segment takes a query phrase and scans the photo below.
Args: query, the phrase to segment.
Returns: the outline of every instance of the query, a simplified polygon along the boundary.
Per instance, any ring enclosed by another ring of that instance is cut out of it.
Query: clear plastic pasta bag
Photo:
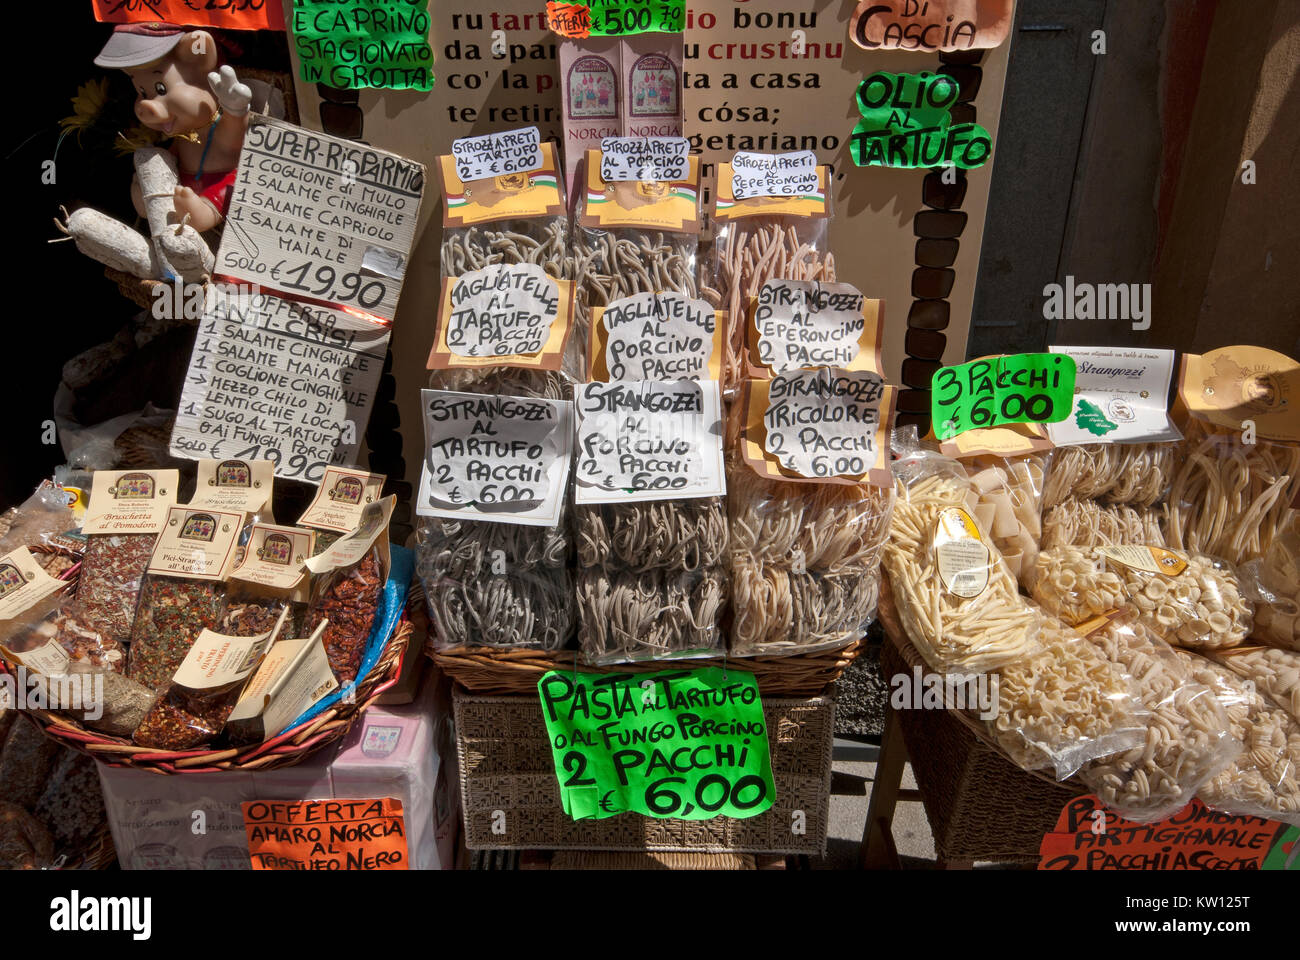
[[[1048,458],[1037,453],[1011,457],[979,456],[961,461],[969,472],[971,483],[979,496],[972,510],[981,529],[989,531],[993,543],[1016,578],[1021,581],[1037,555],[1042,534],[1041,505]]]
[[[941,673],[983,673],[1025,658],[1040,650],[1041,614],[1019,595],[1016,579],[985,531],[979,528],[972,512],[980,496],[959,462],[926,450],[912,449],[892,464],[897,494],[882,562],[890,577],[899,616],[909,638],[932,668]],[[900,431],[895,432],[895,449],[906,449],[899,441]]]
[[[1191,653],[1178,651],[1193,678],[1213,690],[1227,717],[1231,734],[1241,749],[1231,763],[1204,784],[1197,795],[1211,808],[1236,815],[1253,815],[1300,825],[1300,727],[1295,718],[1252,684],[1221,665]]]
[[[1230,764],[1242,748],[1232,736],[1225,711],[1211,688],[1195,680],[1186,664],[1169,645],[1151,635],[1143,625],[1120,617],[1086,638],[1112,663],[1121,666],[1132,681],[1133,694],[1150,713],[1144,743],[1129,750],[1085,765],[1079,772],[1080,779],[1107,805],[1126,818],[1140,822],[1158,821],[1182,809],[1206,782]]]
[[[565,648],[574,631],[573,590],[566,517],[554,528],[471,520],[424,517],[417,528],[417,574],[423,587],[438,650],[480,646],[503,648],[555,650]]]
[[[1050,769],[1058,781],[1068,779],[1085,763],[1136,748],[1145,742],[1149,713],[1134,695],[1123,665],[1107,659],[1100,650],[1053,617],[1040,616],[1039,633],[1042,650],[997,670],[996,717],[986,719],[990,733],[1014,763],[1026,770]]]
[[[840,647],[863,637],[875,617],[879,594],[880,558],[887,538],[894,497],[893,491],[864,484],[813,484],[767,480],[733,458],[728,470],[728,506],[731,537],[730,562],[732,601],[731,654],[738,656],[797,654]]]
[[[1159,508],[1136,508],[1126,505],[1109,505],[1071,496],[1054,506],[1044,510],[1040,548],[1045,550],[1061,546],[1085,547],[1141,545],[1166,546]]]
[[[1243,589],[1255,605],[1254,639],[1290,650],[1300,650],[1300,535],[1289,531],[1275,539],[1264,557],[1249,561],[1239,567]]]
[[[726,562],[728,537],[724,499],[704,496],[692,499],[575,505],[578,564],[576,579],[580,647],[587,662],[606,663],[710,654],[722,649],[724,639],[719,623],[727,598]]]
[[[1169,489],[1174,471],[1178,442],[1161,441],[1152,443],[1094,444],[1060,447],[1054,451],[1044,490],[1044,507],[1049,509],[1072,497],[1147,508],[1161,501]]]
[[[38,548],[46,545],[78,526],[75,516],[68,502],[68,495],[60,488],[49,482],[44,482],[23,503],[4,512],[0,517],[0,555],[6,554],[20,546]]]
[[[1252,647],[1220,651],[1213,654],[1214,660],[1254,686],[1258,690],[1291,715],[1292,719],[1300,723],[1300,653],[1274,647]]]
[[[1221,432],[1197,419],[1188,424],[1168,503],[1167,542],[1170,547],[1212,554],[1237,564],[1266,554],[1276,538],[1295,527],[1297,512],[1292,506],[1300,495],[1300,446],[1260,440],[1245,444],[1240,433]]]

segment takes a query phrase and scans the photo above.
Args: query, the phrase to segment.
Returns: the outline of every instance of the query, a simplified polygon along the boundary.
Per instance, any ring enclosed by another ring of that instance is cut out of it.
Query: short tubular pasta
[[[988,533],[1015,577],[1022,581],[1037,555],[1042,534],[1041,502],[1045,473],[1045,458],[1034,454],[1015,458],[979,457],[964,462],[970,475],[972,485],[979,495],[972,508],[980,527]]]
[[[1176,443],[1093,444],[1061,447],[1054,452],[1044,491],[1044,507],[1052,508],[1070,497],[1101,500],[1111,503],[1149,506],[1161,500],[1168,488],[1173,474]]]
[[[961,597],[945,589],[940,577],[934,545],[935,529],[942,511],[954,507],[965,508],[975,492],[961,465],[946,458],[924,453],[894,463],[897,497],[883,559],[893,586],[899,614],[910,639],[933,669],[942,673],[977,673],[992,670],[1032,654],[1038,649],[1042,615],[1019,596],[1016,581],[994,547],[989,551],[987,586],[974,598]]]
[[[1112,663],[1121,666],[1131,679],[1135,696],[1150,713],[1144,743],[1125,752],[1087,764],[1078,776],[1107,805],[1129,819],[1145,823],[1162,819],[1185,806],[1205,782],[1230,764],[1241,749],[1230,733],[1224,708],[1209,686],[1196,682],[1170,646],[1151,636],[1141,623],[1115,622],[1086,638]]]
[[[1042,524],[1041,550],[1066,545],[1083,547],[1137,545],[1164,546],[1165,540],[1161,525],[1161,513],[1151,508],[1138,509],[1123,505],[1103,505],[1091,500],[1070,497],[1045,511]]]

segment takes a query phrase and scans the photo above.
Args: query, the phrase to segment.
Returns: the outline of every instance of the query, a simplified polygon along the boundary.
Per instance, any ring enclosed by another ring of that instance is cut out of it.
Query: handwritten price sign
[[[1045,353],[988,358],[938,370],[932,379],[932,420],[936,437],[945,441],[967,430],[1013,423],[1055,423],[1066,419],[1072,411],[1077,363],[1068,355]]]
[[[548,26],[554,32],[562,36],[578,39],[594,36],[618,36],[654,32],[680,33],[685,28],[685,0],[593,0],[589,3],[559,2],[548,0],[547,6]]]

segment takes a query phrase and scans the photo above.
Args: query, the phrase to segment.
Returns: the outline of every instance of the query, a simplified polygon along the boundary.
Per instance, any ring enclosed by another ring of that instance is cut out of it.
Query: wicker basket
[[[1073,779],[1060,784],[1046,776],[1021,770],[995,745],[982,723],[962,710],[901,710],[896,712],[933,834],[937,857],[942,861],[984,861],[1037,864],[1044,834],[1052,831],[1065,804],[1090,790]],[[888,640],[881,649],[881,676],[909,673],[917,666],[927,669],[921,655],[909,641],[898,620],[887,577],[882,577],[880,615]]]

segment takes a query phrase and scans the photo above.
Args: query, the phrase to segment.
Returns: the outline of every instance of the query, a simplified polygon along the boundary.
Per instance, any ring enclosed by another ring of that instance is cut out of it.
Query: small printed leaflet
[[[932,421],[935,434],[940,440],[947,440],[967,430],[1011,423],[1057,423],[1070,416],[1074,401],[1076,363],[1069,355],[1055,353],[1039,353],[987,358],[939,369],[932,378]]]
[[[768,733],[757,684],[752,674],[712,667],[697,670],[631,674],[589,674],[566,671],[548,671],[537,684],[565,812],[575,820],[602,819],[630,811],[654,818],[710,819],[719,816],[749,818],[769,810],[775,802]]]
[[[308,84],[320,83],[340,89],[381,88],[432,91],[435,81],[433,70],[434,55],[428,39],[430,19],[425,0],[407,0],[397,3],[387,0],[350,0],[345,4],[334,0],[293,0],[294,8],[291,24],[294,45],[301,64],[301,79]]]
[[[768,404],[764,416],[766,451],[779,459],[782,467],[806,477],[863,476],[871,470],[880,456],[877,440],[881,419],[880,405],[885,392],[882,377],[870,372],[851,372],[833,367],[782,373],[772,379],[768,392]]]
[[[1056,446],[1101,442],[1107,443],[1176,441],[1182,437],[1167,415],[1167,399],[1174,366],[1174,351],[1142,348],[1052,346],[1049,351],[1071,356],[1077,365],[1075,404],[1072,416],[1047,427],[1048,435]]]

